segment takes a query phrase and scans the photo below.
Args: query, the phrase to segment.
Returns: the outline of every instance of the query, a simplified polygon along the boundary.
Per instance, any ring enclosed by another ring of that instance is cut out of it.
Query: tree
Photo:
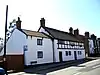
[[[9,23],[9,25],[7,29],[6,38],[7,41],[11,36],[12,33],[16,27],[16,20],[14,18],[13,21]],[[0,52],[1,52],[4,46],[4,39],[0,37]]]
[[[0,37],[0,53],[2,51],[4,44],[4,39]]]
[[[9,23],[9,25],[7,29],[7,32],[6,37],[7,35],[6,39],[8,40],[10,37],[12,33],[16,27],[16,20],[14,18],[13,21]]]

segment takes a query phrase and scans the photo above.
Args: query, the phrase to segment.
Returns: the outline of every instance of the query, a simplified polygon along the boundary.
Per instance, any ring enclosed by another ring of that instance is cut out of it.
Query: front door
[[[77,59],[77,55],[75,50],[74,52],[74,57],[76,61]]]
[[[60,50],[59,55],[59,61],[62,62],[63,61],[62,56],[62,52]]]

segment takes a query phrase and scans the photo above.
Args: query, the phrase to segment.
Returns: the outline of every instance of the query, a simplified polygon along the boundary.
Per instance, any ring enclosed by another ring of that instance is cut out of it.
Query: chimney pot
[[[73,34],[73,28],[71,26],[69,29],[69,33],[72,34]]]
[[[88,38],[89,38],[89,32],[85,32],[85,37]]]
[[[44,27],[45,27],[45,19],[43,18],[41,18],[40,23],[41,26]]]
[[[79,35],[79,31],[78,27],[75,31],[74,29],[74,35]]]
[[[16,21],[16,25],[17,29],[21,29],[21,24],[22,20],[21,22],[20,17],[18,17],[18,21]]]
[[[93,34],[91,35],[91,39],[97,40],[96,39],[97,37]]]

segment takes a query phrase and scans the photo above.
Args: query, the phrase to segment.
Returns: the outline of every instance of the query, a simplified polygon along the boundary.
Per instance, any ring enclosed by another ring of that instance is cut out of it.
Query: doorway
[[[62,62],[63,61],[62,56],[62,52],[60,50],[59,55],[59,61]]]
[[[77,55],[75,50],[74,52],[74,57],[76,61],[77,59]]]

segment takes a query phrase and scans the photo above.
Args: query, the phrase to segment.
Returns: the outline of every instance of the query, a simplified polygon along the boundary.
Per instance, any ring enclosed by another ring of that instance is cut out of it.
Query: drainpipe
[[[53,54],[53,64],[55,61],[55,56],[54,45],[54,39],[50,39],[52,40],[52,44]]]

